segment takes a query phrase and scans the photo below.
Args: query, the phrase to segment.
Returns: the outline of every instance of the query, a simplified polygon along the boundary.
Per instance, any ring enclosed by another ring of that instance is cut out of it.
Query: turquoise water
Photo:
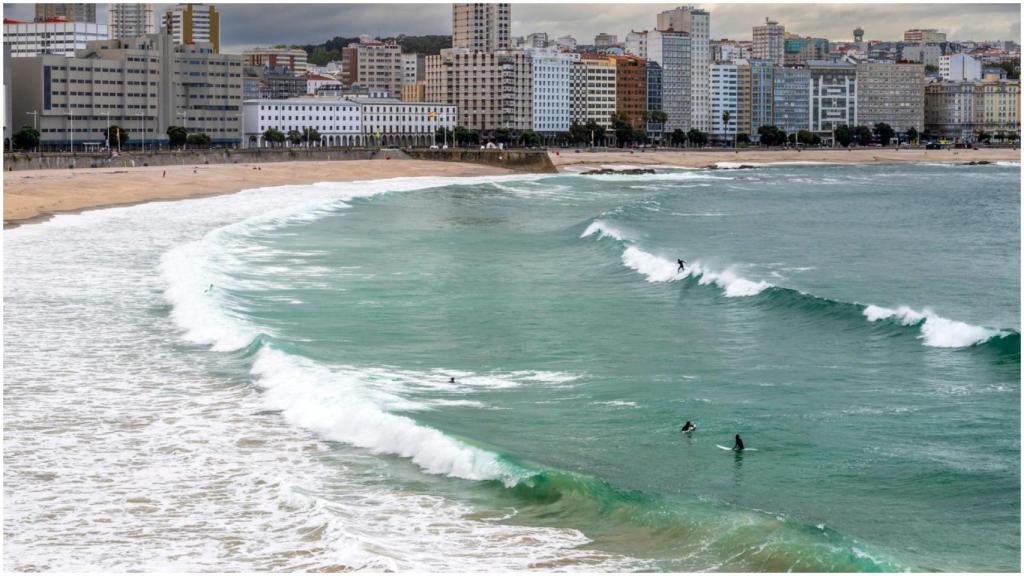
[[[246,195],[200,201],[224,210],[214,226],[153,246],[138,267],[158,268],[169,305],[145,312],[178,327],[141,327],[193,342],[174,353],[195,372],[235,382],[261,406],[257,417],[325,442],[315,458],[321,478],[297,490],[324,502],[341,525],[357,479],[362,494],[428,497],[459,507],[466,557],[421,561],[412,548],[364,549],[388,557],[389,566],[759,571],[1020,570],[1020,166],[779,166],[743,170],[664,170],[645,176],[529,176],[389,186],[332,190],[239,217],[228,210],[248,202]],[[446,529],[399,528],[421,514],[400,507],[388,513],[399,520],[378,542],[399,534],[431,542]],[[752,452],[723,452],[738,432]],[[501,553],[532,559],[521,565],[501,563]],[[357,532],[383,522],[372,516],[357,521]],[[699,426],[691,435],[678,432],[686,419]],[[676,257],[690,264],[679,274]]]

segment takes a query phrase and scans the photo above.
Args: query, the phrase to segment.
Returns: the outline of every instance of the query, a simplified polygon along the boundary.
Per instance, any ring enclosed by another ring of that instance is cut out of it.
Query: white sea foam
[[[670,172],[657,172],[653,174],[605,174],[583,175],[583,177],[597,180],[615,182],[671,181],[690,181],[713,180],[733,180],[733,177],[713,174],[708,171],[672,171]]]
[[[882,320],[893,319],[905,326],[920,326],[920,337],[926,346],[946,348],[961,348],[981,343],[998,336],[1005,336],[1007,332],[973,325],[943,317],[926,308],[922,311],[917,311],[904,305],[893,309],[868,304],[862,312],[869,321],[874,322]]]
[[[995,164],[1001,166],[1019,167],[1021,166],[1021,162],[1019,161],[996,161]]]
[[[678,272],[678,263],[648,253],[634,246],[630,246],[623,252],[622,261],[626,266],[644,275],[651,283],[671,282],[690,277],[697,278],[700,285],[714,284],[723,289],[725,296],[732,297],[754,296],[771,287],[770,283],[763,281],[753,281],[740,277],[730,269],[719,271],[708,270],[698,261],[690,263],[683,272]]]
[[[599,238],[609,237],[621,241],[626,240],[626,235],[620,230],[610,225],[606,222],[602,220],[594,220],[584,231],[579,238],[588,237],[592,235],[597,234]]]
[[[714,163],[717,169],[738,169],[744,166],[756,167],[783,166],[818,165],[827,165],[832,163],[827,162],[811,161],[790,161],[768,162],[734,162],[723,161]]]

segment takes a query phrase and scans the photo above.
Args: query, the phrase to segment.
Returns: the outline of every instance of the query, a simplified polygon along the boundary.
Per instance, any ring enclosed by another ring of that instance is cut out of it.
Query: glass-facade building
[[[810,94],[811,74],[808,68],[792,68],[774,67],[773,72],[773,97],[772,124],[783,130],[788,134],[809,129],[810,123]]]

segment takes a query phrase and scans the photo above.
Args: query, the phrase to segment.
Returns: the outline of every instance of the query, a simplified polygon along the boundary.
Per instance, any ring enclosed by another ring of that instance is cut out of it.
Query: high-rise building
[[[733,137],[734,142],[738,135],[742,134],[749,137],[752,131],[751,117],[752,115],[751,105],[752,95],[751,91],[752,73],[751,66],[748,59],[739,59],[732,63],[736,66],[736,81],[737,103],[736,125]]]
[[[202,4],[179,4],[165,11],[163,19],[163,29],[172,36],[175,43],[182,44],[210,43],[215,54],[219,52],[220,42],[220,31],[219,14],[215,6]]]
[[[609,56],[610,60],[614,63],[616,80],[616,112],[626,120],[634,130],[640,131],[644,130],[646,125],[647,97],[646,90],[647,84],[646,63],[644,59],[637,56]]]
[[[774,66],[767,60],[747,60],[750,72],[750,130],[749,134],[752,141],[759,142],[758,129],[762,126],[768,126],[773,125],[774,84]]]
[[[402,85],[413,85],[420,81],[425,79],[425,59],[423,55],[413,53],[401,55],[402,67]]]
[[[616,68],[614,60],[599,55],[583,55],[581,61],[585,74],[585,113],[584,118],[585,122],[593,121],[605,128],[611,128],[611,115],[616,112]]]
[[[609,34],[601,32],[596,35],[594,41],[594,46],[599,49],[612,47],[618,45],[618,40],[617,35]]]
[[[40,4],[35,4],[35,21],[41,21],[50,20],[58,18],[62,18],[69,21],[85,23],[97,23],[96,3],[42,3]]]
[[[587,122],[586,113],[587,83],[587,74],[586,67],[581,60],[577,60],[571,63],[570,72],[570,123],[583,125]]]
[[[753,58],[768,60],[779,66],[784,65],[784,50],[785,28],[777,22],[765,18],[765,25],[753,26],[753,49],[752,54]]]
[[[710,132],[712,138],[722,142],[729,141],[737,133],[738,111],[738,88],[737,63],[714,63],[711,67],[711,103],[712,125]]]
[[[60,20],[53,21],[23,22],[5,18],[3,37],[5,46],[10,48],[11,56],[15,58],[50,54],[66,56],[74,56],[76,50],[84,49],[88,43],[109,38],[107,25],[84,22],[75,22]]]
[[[624,49],[625,53],[637,56],[643,58],[647,59],[647,31],[632,31],[625,36]]]
[[[982,62],[966,54],[959,53],[956,54],[940,56],[938,65],[940,74],[943,80],[959,81],[964,80],[979,80],[982,76]]]
[[[563,36],[556,39],[556,44],[559,49],[563,51],[573,51],[576,49],[577,43],[576,39],[570,35],[566,35],[568,36]]]
[[[488,51],[507,50],[511,48],[510,39],[510,3],[458,3],[452,5],[452,46],[456,49],[460,48],[477,51]]]
[[[522,51],[481,52],[468,49],[443,49],[439,55],[427,56],[426,61],[427,101],[456,105],[458,112],[458,124],[474,130],[491,131],[500,128],[515,130],[533,129],[533,94],[532,55]]]
[[[783,64],[786,66],[800,66],[804,65],[811,60],[822,60],[828,58],[830,50],[829,41],[824,38],[819,38],[792,36],[784,39],[784,57]]]
[[[532,58],[533,88],[533,130],[543,135],[546,139],[569,130],[571,119],[571,75],[572,63],[579,60],[579,54],[561,52],[549,49],[528,49]]]
[[[719,40],[711,40],[710,45],[712,62],[729,62],[741,59],[747,59],[751,57],[750,52],[743,42],[725,39]]]
[[[904,32],[904,42],[924,43],[945,42],[946,40],[946,34],[935,29],[911,29]]]
[[[773,97],[772,106],[772,124],[789,134],[809,129],[810,123],[810,98],[811,80],[810,71],[806,68],[794,68],[774,67],[772,74],[772,93]]]
[[[547,47],[549,42],[547,33],[542,32],[527,34],[525,41],[526,47],[540,49]]]
[[[912,62],[919,62],[926,65],[939,66],[943,52],[942,47],[936,44],[912,44],[903,46],[901,52],[901,59]]]
[[[153,4],[115,4],[108,4],[107,17],[108,29],[111,38],[131,38],[155,33],[155,13]]]
[[[854,29],[853,34],[854,42],[858,43],[858,44],[863,42],[864,30],[859,27]]]
[[[648,33],[648,60],[656,63],[661,67],[662,109],[668,117],[664,127],[665,132],[671,132],[677,129],[688,131],[692,126],[692,112],[693,108],[690,96],[693,87],[691,61],[691,38],[689,34],[681,32],[653,30]]]
[[[365,39],[356,44],[349,45],[356,48],[356,80],[352,83],[356,83],[361,87],[371,92],[387,92],[390,97],[398,97],[401,93],[401,89],[403,82],[403,64],[401,48],[398,44],[392,41],[385,42],[369,39]]]
[[[859,124],[872,127],[877,123],[887,123],[898,132],[905,132],[912,127],[920,133],[924,127],[925,74],[923,65],[911,63],[885,63],[863,62],[856,65],[856,80],[857,116]]]
[[[292,48],[279,47],[275,48],[256,48],[243,50],[242,55],[248,67],[261,67],[268,66],[272,68],[287,66],[295,76],[304,76],[308,70],[307,55],[306,51],[300,48]]]
[[[685,6],[659,13],[657,19],[657,30],[662,31],[686,32],[689,36],[690,47],[690,88],[688,96],[691,103],[690,117],[687,124],[706,132],[710,130],[710,86],[709,81],[711,60],[710,55],[710,13],[691,6]],[[669,89],[667,85],[665,91],[666,96]],[[667,75],[667,67],[662,63]],[[650,38],[648,43],[650,51]]]
[[[647,108],[649,112],[659,111],[663,113],[662,68],[658,63],[648,59],[646,68],[647,76]],[[665,123],[648,120],[646,130],[648,137],[657,142],[661,141]]]
[[[858,126],[857,99],[857,68],[853,63],[834,61],[809,61],[808,66],[811,82],[810,98],[811,112],[809,129],[831,143],[832,130],[839,125]]]
[[[12,59],[13,74],[20,79],[13,95],[14,116],[24,118],[26,112],[37,111],[43,146],[92,143],[103,144],[106,126],[116,124],[126,131],[133,146],[167,143],[167,128],[172,125],[183,126],[190,131],[207,133],[216,144],[231,145],[239,143],[243,64],[241,56],[213,54],[210,44],[178,45],[166,34],[155,34],[136,38],[95,41],[72,57],[49,55]],[[197,84],[193,78],[202,78],[202,84]]]

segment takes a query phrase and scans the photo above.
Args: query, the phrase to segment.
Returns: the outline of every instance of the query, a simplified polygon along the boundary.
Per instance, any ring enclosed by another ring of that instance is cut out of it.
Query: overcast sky
[[[711,12],[712,38],[750,39],[752,26],[769,17],[782,23],[787,31],[837,40],[852,40],[852,29],[858,26],[864,29],[866,40],[901,40],[903,31],[910,28],[936,28],[959,40],[1020,40],[1021,8],[1019,4],[964,4],[696,4]],[[451,33],[451,4],[222,4],[214,3],[221,12],[222,51],[231,52],[258,45],[319,43],[335,36],[357,36],[365,33],[379,36]],[[521,36],[534,32],[546,32],[553,37],[570,34],[582,43],[592,43],[595,33],[604,32],[620,35],[620,42],[628,31],[654,28],[657,12],[676,6],[672,4],[512,4],[512,35]],[[33,4],[4,4],[4,16],[30,19],[33,14]],[[100,4],[99,11],[100,22],[105,22],[106,5]],[[157,4],[158,12],[171,4]]]

